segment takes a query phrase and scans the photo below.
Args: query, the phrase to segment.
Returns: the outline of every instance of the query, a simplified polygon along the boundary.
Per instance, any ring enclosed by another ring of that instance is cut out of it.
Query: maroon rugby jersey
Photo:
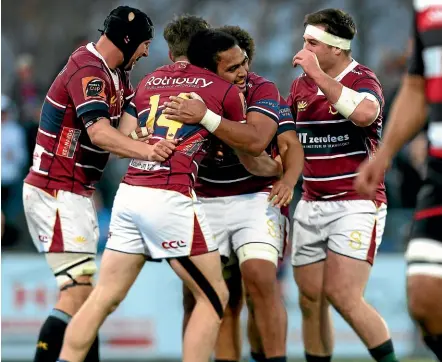
[[[442,185],[442,1],[429,1],[415,0],[414,5],[415,13],[413,37],[414,41],[413,50],[408,72],[411,75],[417,75],[425,78],[425,86],[426,98],[429,105],[429,115],[428,138],[429,139],[427,177],[430,181],[436,184]]]
[[[177,96],[183,93],[196,92],[203,98],[208,108],[217,114],[234,121],[243,121],[245,117],[245,111],[244,97],[237,87],[209,71],[192,65],[186,62],[177,62],[171,65],[164,66],[145,76],[138,86],[134,97],[126,110],[130,114],[137,117],[141,126],[147,125],[154,128],[154,132],[151,144],[161,139],[179,139],[180,141],[174,154],[165,162],[152,162],[132,159],[123,181],[128,184],[138,186],[152,186],[177,189],[176,185],[193,187],[199,164],[204,155],[209,142],[209,132],[203,127],[198,124],[194,125],[186,125],[176,121],[166,119],[162,114],[164,103],[169,100],[169,96]]]
[[[202,163],[198,175],[198,180],[196,188],[197,195],[205,197],[217,197],[238,195],[263,191],[268,191],[275,178],[258,177],[250,174],[240,162],[234,151],[228,146],[221,141],[217,140]],[[279,124],[277,135],[289,130],[295,130],[295,125],[289,108],[284,99],[280,97],[279,92],[274,83],[254,73],[250,72],[247,79],[247,90],[246,94],[247,112],[258,112],[268,116]],[[267,149],[268,153],[274,155],[276,146],[276,136]]]
[[[308,201],[317,200],[342,200],[361,199],[354,189],[353,184],[359,166],[364,159],[373,155],[377,148],[381,138],[382,124],[382,109],[384,102],[381,86],[375,74],[368,68],[354,61],[336,78],[345,86],[359,92],[367,92],[373,94],[378,100],[381,107],[380,115],[369,127],[358,127],[337,112],[314,82],[304,73],[292,83],[288,102],[296,119],[297,132],[304,149],[305,159],[303,174],[303,199]],[[381,202],[386,202],[385,187],[383,181],[378,187],[376,199]]]
[[[109,69],[104,60],[96,50],[92,42],[86,46],[82,46],[72,54],[66,65],[56,78],[50,88],[43,104],[37,137],[33,157],[33,164],[25,180],[26,183],[45,189],[63,190],[87,196],[93,194],[94,186],[100,179],[104,168],[109,158],[109,153],[92,144],[86,130],[91,124],[84,124],[83,117],[90,112],[99,112],[111,119],[113,126],[117,125],[122,112],[123,103],[132,97],[133,93],[128,74],[117,69],[113,71]]]

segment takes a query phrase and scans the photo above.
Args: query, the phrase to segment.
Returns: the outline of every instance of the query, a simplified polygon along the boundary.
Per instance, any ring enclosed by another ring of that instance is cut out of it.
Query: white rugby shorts
[[[281,213],[280,209],[271,205],[268,200],[269,192],[254,193],[224,197],[200,198],[207,216],[208,221],[214,233],[216,242],[219,248],[220,254],[225,257],[230,258],[231,252],[237,253],[240,248],[247,244],[267,244],[272,246],[280,256],[282,256],[286,227],[285,218]]]
[[[369,200],[316,201],[310,201],[300,200],[294,213],[292,229],[292,265],[297,266],[307,265],[326,259],[327,249],[342,255],[361,260],[365,260],[372,264],[382,239],[386,220],[387,208],[385,204],[378,204]]]
[[[129,185],[121,182],[114,201],[106,248],[126,253],[137,254],[143,254],[150,258],[155,259],[171,258],[204,254],[218,249],[200,201],[196,197],[193,191],[189,187],[189,194],[185,195],[177,191]]]

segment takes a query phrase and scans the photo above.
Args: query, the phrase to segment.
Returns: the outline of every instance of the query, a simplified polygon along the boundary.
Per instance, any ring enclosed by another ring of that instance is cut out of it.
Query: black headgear
[[[100,30],[114,45],[122,51],[124,58],[122,66],[124,67],[129,61],[141,43],[154,37],[154,27],[150,18],[143,12],[134,8],[126,6],[120,6],[111,11],[111,12],[105,20],[104,25],[104,30]]]

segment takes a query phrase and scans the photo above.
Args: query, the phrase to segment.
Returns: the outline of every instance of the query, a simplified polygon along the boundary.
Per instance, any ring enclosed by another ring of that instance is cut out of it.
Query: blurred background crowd
[[[78,47],[98,38],[102,23],[111,8],[118,5],[122,1],[93,0],[60,1],[16,0],[3,3],[1,43],[2,49],[1,78],[2,96],[1,100],[2,124],[1,141],[2,233],[2,249],[9,251],[33,251],[34,247],[28,235],[23,213],[21,198],[22,181],[31,164],[42,101],[53,80],[66,62],[70,53]],[[377,74],[383,86],[385,98],[384,121],[387,117],[392,100],[400,83],[401,76],[406,68],[406,61],[409,48],[408,42],[411,24],[411,0],[390,0],[387,5],[383,0],[360,1],[352,0],[271,0],[223,0],[179,0],[146,1],[127,0],[125,4],[141,8],[153,19],[156,29],[156,36],[151,46],[148,59],[143,59],[133,71],[132,81],[135,86],[142,76],[156,67],[170,62],[168,58],[167,46],[162,36],[164,25],[176,14],[186,13],[197,14],[205,18],[214,26],[225,25],[239,25],[251,33],[257,45],[257,52],[252,66],[253,70],[276,83],[282,95],[286,96],[292,81],[300,72],[291,67],[291,58],[302,47],[303,19],[305,14],[326,7],[342,8],[351,13],[357,23],[358,31],[353,48],[353,55],[356,60],[371,67]],[[404,148],[395,161],[387,177],[389,212],[386,232],[380,252],[403,251],[405,237],[424,165],[426,139],[424,134],[418,136]],[[112,158],[108,166],[95,197],[101,228],[100,250],[105,243],[113,198],[120,179],[127,166],[127,160]]]

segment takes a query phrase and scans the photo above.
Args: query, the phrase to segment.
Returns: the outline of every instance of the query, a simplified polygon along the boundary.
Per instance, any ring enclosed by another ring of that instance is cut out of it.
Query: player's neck
[[[95,46],[96,49],[111,70],[115,70],[123,61],[123,57],[121,52],[115,46],[106,36],[102,36],[97,42]]]
[[[180,56],[176,58],[175,57],[174,62],[189,62],[188,58],[185,56]]]
[[[341,61],[331,68],[327,70],[324,72],[332,78],[335,78],[345,70],[352,61],[352,59],[351,57],[347,57]]]

